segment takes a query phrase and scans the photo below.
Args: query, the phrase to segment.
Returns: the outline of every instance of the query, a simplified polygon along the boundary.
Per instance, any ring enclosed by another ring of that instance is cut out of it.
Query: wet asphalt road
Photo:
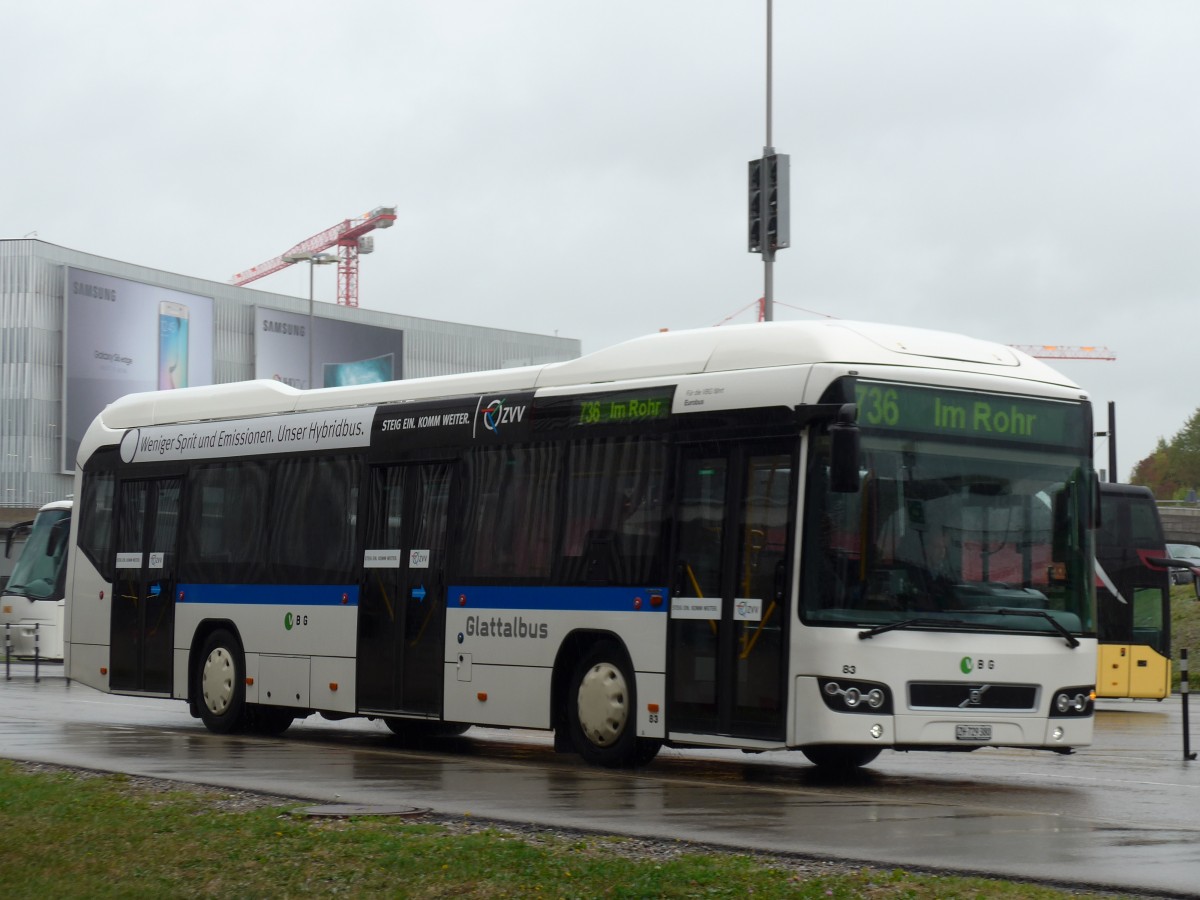
[[[859,776],[838,782],[823,777],[798,754],[666,750],[647,768],[637,772],[613,772],[585,767],[575,756],[553,754],[548,734],[474,728],[461,738],[403,749],[381,723],[355,719],[332,723],[315,717],[296,724],[280,739],[209,734],[181,702],[109,696],[63,680],[61,666],[44,666],[39,684],[30,665],[14,665],[12,681],[0,680],[0,757],[69,765],[291,796],[322,803],[389,804],[516,822],[904,867],[940,869],[1174,896],[1200,896],[1200,761],[1183,761],[1180,699],[1160,703],[1101,702],[1094,746],[1068,757],[1016,750],[980,750],[970,754],[884,754]],[[1191,708],[1192,744],[1200,743],[1200,697]]]

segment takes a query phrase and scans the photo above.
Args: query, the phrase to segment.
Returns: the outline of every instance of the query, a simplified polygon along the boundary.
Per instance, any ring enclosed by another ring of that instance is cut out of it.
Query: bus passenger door
[[[116,576],[111,607],[110,686],[113,690],[170,694],[173,686],[174,609],[177,572],[177,546],[181,479],[125,481],[120,485],[116,538]]]
[[[451,474],[449,462],[386,467],[374,470],[368,515],[363,587],[360,597],[358,649],[358,704],[359,710],[441,716],[445,611],[446,530]]]
[[[668,730],[673,733],[713,734],[781,741],[785,731],[784,682],[790,602],[789,591],[793,496],[793,455],[789,442],[760,441],[752,443],[715,443],[683,448],[676,511],[675,560],[670,626]]]

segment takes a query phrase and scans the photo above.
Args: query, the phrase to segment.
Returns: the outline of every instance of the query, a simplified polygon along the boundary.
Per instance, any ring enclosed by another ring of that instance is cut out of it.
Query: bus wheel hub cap
[[[234,671],[233,658],[225,647],[218,647],[207,657],[202,674],[202,692],[205,704],[212,713],[220,715],[228,709],[234,693],[233,679]]]
[[[577,702],[579,722],[584,733],[592,743],[598,746],[608,746],[616,742],[624,731],[628,719],[627,686],[621,671],[611,663],[598,663],[585,674],[579,687]]]

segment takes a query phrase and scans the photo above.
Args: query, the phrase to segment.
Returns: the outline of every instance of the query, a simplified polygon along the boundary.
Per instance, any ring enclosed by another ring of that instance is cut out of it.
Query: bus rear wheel
[[[604,641],[597,644],[580,661],[573,673],[568,708],[571,742],[581,757],[588,763],[608,767],[645,765],[658,753],[660,741],[636,738],[636,691],[634,679],[625,655],[615,642]]]
[[[801,749],[805,756],[817,767],[830,772],[849,772],[869,764],[880,754],[882,748],[850,745],[825,745]]]
[[[224,629],[218,629],[207,638],[200,655],[195,680],[198,691],[200,716],[206,727],[214,733],[227,734],[238,731],[244,724],[246,707],[245,698],[245,665],[240,645],[231,633]]]

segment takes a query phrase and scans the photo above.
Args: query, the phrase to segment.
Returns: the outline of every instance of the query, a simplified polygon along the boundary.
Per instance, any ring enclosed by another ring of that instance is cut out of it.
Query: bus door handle
[[[774,583],[774,598],[777,603],[782,604],[786,593],[786,589],[787,585],[786,580],[787,569],[785,561],[781,559],[777,563],[775,568]]]

